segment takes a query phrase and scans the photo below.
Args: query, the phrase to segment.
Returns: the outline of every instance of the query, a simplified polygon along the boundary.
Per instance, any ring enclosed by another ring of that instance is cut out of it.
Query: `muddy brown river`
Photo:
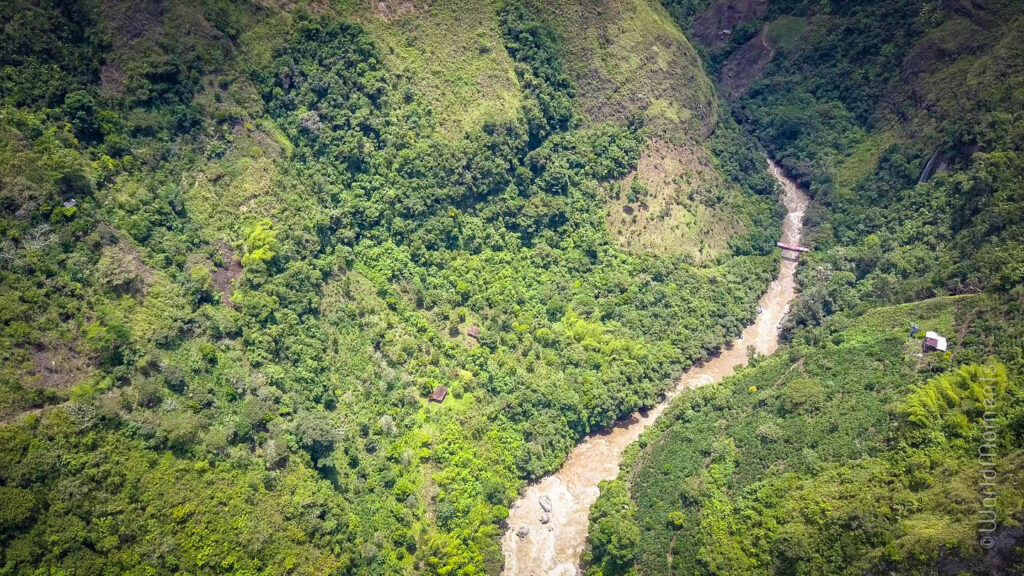
[[[560,470],[527,488],[511,509],[502,543],[505,560],[504,576],[575,576],[588,531],[589,511],[599,494],[598,483],[618,476],[620,459],[625,448],[659,417],[677,394],[686,389],[720,381],[747,362],[747,347],[752,346],[761,354],[772,354],[778,347],[779,327],[795,294],[796,255],[784,251],[779,273],[759,302],[760,311],[753,324],[748,326],[730,348],[722,350],[720,355],[682,375],[663,401],[646,412],[638,412],[607,430],[586,436],[573,450]],[[781,185],[783,202],[787,210],[782,232],[781,242],[799,244],[803,218],[809,197],[773,162],[769,162],[769,171]],[[545,513],[540,504],[542,495],[550,499],[549,523],[541,524],[541,517]],[[524,527],[529,531],[524,538],[516,534]]]

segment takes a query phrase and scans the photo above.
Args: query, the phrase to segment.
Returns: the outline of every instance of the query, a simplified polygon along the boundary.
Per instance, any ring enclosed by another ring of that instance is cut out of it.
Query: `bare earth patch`
[[[31,354],[32,366],[32,383],[50,390],[62,390],[70,388],[90,375],[96,369],[88,358],[66,346],[49,346],[36,348]]]
[[[123,94],[125,87],[125,80],[124,75],[113,63],[107,62],[101,66],[100,73],[100,86],[106,91],[113,94]]]
[[[117,48],[123,48],[135,41],[146,36],[152,31],[160,27],[167,12],[167,5],[159,0],[105,0],[102,4],[104,16],[102,21],[111,34],[111,38]]]
[[[412,14],[429,9],[429,3],[424,0],[417,2],[413,0],[370,0],[373,14],[378,17],[386,21],[390,21],[401,18],[407,15]]]
[[[285,11],[289,11],[293,8],[295,4],[294,0],[257,0],[256,3],[260,6],[267,9],[273,9]]]
[[[217,247],[222,261],[221,265],[215,268],[212,274],[212,282],[216,290],[221,293],[221,303],[225,306],[232,307],[232,303],[230,299],[230,295],[232,288],[232,281],[242,275],[243,269],[241,264],[234,254],[233,250],[226,244],[222,242]]]
[[[156,0],[129,1],[123,0],[106,0],[100,4],[104,15],[101,20],[116,53],[120,55],[130,53],[132,45],[156,35],[162,26],[167,10],[163,2]],[[107,92],[113,94],[123,94],[125,87],[125,75],[120,57],[111,57],[102,66],[100,72],[100,85]]]
[[[766,12],[768,5],[768,0],[724,0],[714,2],[700,14],[696,18],[693,23],[695,39],[704,46],[713,50],[719,49],[729,43],[732,35],[737,27],[761,16]]]
[[[731,54],[724,64],[720,72],[719,78],[725,97],[729,100],[734,100],[749,88],[753,83],[762,78],[775,53],[774,47],[766,32],[762,32]]]
[[[153,272],[147,265],[138,249],[132,242],[121,239],[113,229],[105,225],[101,225],[100,229],[104,236],[99,263],[93,273],[98,280],[119,294],[131,294],[138,298],[144,298],[153,284],[155,277]]]

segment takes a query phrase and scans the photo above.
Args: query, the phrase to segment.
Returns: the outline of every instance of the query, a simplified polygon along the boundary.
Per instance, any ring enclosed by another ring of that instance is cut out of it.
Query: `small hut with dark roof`
[[[443,403],[448,393],[448,387],[443,385],[438,385],[428,398],[429,402]]]

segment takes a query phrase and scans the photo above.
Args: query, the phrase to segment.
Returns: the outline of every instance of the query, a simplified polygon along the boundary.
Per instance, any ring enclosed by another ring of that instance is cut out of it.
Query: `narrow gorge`
[[[576,574],[580,555],[586,543],[590,508],[599,496],[599,482],[617,477],[621,455],[664,411],[678,394],[687,389],[718,382],[746,364],[748,347],[754,347],[758,354],[770,355],[778,348],[779,327],[796,295],[795,276],[797,261],[795,254],[784,251],[779,273],[759,302],[759,315],[732,344],[715,357],[683,374],[661,402],[649,410],[637,412],[610,429],[589,435],[573,450],[559,471],[528,487],[510,510],[508,528],[502,542],[505,559],[504,576],[525,576],[529,575],[572,576]],[[798,244],[801,237],[803,217],[809,201],[808,195],[773,162],[769,160],[768,169],[779,185],[787,212],[783,225],[781,243]]]

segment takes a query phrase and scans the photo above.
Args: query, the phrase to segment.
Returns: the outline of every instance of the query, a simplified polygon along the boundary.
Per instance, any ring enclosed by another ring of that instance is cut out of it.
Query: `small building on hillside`
[[[479,339],[479,335],[480,331],[479,327],[475,325],[470,325],[467,330],[467,335],[475,339]]]
[[[443,403],[448,393],[448,387],[443,385],[439,385],[433,391],[428,398],[429,402]]]
[[[947,343],[946,338],[933,331],[927,331],[922,346],[922,352],[930,352],[934,351],[945,352],[947,349]]]

